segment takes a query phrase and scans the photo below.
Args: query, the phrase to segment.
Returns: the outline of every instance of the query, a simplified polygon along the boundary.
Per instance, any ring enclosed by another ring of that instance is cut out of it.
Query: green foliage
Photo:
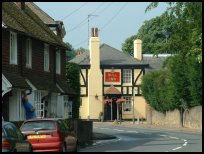
[[[176,105],[175,93],[174,88],[170,79],[169,78],[169,72],[166,70],[157,70],[159,71],[155,71],[144,76],[143,77],[143,82],[142,87],[143,95],[150,105],[152,107],[156,110],[162,112],[164,112],[168,110],[172,110],[174,109]]]
[[[190,107],[193,107],[198,105],[202,105],[202,63],[199,63],[199,61],[197,61],[196,57],[192,55],[188,55],[186,59],[187,66],[186,64],[187,69],[186,71],[186,75],[189,81],[188,89],[189,89],[190,94],[191,98],[190,103]]]
[[[80,69],[79,65],[78,65],[74,63],[67,63],[66,66],[66,76],[67,80],[66,80],[67,82],[70,86],[76,93],[77,94],[72,97],[73,104],[72,107],[72,111],[73,115],[72,115],[74,119],[78,119],[79,118],[79,114],[80,100]]]
[[[68,50],[66,50],[66,60],[68,61],[74,58],[76,55],[75,51],[71,44],[67,42],[66,44],[68,45]]]
[[[132,55],[133,53],[133,41],[137,38],[143,41],[142,49],[143,47],[143,53],[152,53],[156,55],[160,53],[169,53],[176,54],[181,53],[186,54],[192,51],[201,53],[197,57],[198,61],[202,62],[202,6],[202,2],[167,2],[170,6],[161,16],[145,21],[138,31],[138,33],[126,39],[122,46],[122,51],[128,53]],[[156,8],[160,2],[152,2],[146,9],[146,11],[150,11],[152,8]]]

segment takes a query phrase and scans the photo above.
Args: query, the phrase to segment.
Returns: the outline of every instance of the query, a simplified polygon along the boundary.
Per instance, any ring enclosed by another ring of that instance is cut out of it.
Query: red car
[[[78,142],[77,138],[75,134],[69,130],[69,128],[67,124],[63,119],[50,118],[47,118],[43,119],[33,119],[25,121],[20,128],[21,132],[26,136],[28,141],[32,144],[33,150],[33,152],[63,152],[72,151],[77,152],[78,146]]]

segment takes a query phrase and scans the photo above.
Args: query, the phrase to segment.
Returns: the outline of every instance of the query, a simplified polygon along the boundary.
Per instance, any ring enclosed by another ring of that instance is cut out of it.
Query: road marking
[[[166,137],[168,135],[160,135],[158,136]]]
[[[186,142],[182,145],[185,146],[187,145],[187,142]]]
[[[183,139],[182,139],[185,143],[187,140]]]
[[[123,131],[125,130],[114,129],[113,130],[119,131]]]
[[[139,133],[136,131],[128,131],[126,132],[133,133]]]
[[[174,149],[171,150],[177,150],[183,147],[178,147]]]
[[[169,136],[170,138],[174,139],[178,139],[180,138]]]
[[[110,129],[108,128],[99,128],[102,129]]]

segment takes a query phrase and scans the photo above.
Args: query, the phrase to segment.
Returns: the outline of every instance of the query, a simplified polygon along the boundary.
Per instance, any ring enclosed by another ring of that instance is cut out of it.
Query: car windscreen
[[[37,131],[42,130],[55,130],[55,123],[54,121],[44,120],[45,121],[41,120],[43,121],[29,121],[23,124],[24,125],[20,128],[22,132],[23,131],[34,131],[39,130]]]

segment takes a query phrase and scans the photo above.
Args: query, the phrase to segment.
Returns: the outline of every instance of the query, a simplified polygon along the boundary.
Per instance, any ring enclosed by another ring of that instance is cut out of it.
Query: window
[[[44,71],[48,71],[49,73],[49,45],[48,44],[44,44]]]
[[[60,63],[61,65],[61,60],[60,53],[58,50],[56,53],[56,73],[59,74],[61,73],[61,66]]]
[[[32,66],[32,43],[30,39],[27,39],[26,42],[26,67],[31,68]]]
[[[126,112],[132,111],[132,102],[131,98],[133,97],[124,97],[125,100],[126,98],[126,102],[123,103],[123,111]]]
[[[123,83],[132,83],[131,78],[132,80],[131,74],[132,76],[131,69],[124,69],[123,72]]]
[[[13,32],[10,32],[10,64],[17,64],[17,34]]]
[[[35,109],[36,115],[36,117],[40,118],[38,117],[44,117],[44,102],[41,101],[41,92],[39,91],[34,91],[34,106],[36,110]]]

